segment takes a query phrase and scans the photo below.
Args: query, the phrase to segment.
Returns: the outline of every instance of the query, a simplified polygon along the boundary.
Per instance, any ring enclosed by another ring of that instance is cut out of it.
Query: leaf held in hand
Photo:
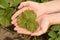
[[[35,20],[36,18],[36,14],[30,10],[27,10],[25,11],[17,17],[17,19],[19,27],[25,28],[32,32],[34,32],[37,28],[38,24]]]

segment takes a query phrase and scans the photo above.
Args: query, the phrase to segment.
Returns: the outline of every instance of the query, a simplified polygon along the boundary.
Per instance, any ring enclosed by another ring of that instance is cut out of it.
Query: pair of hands
[[[18,9],[19,9],[12,17],[12,25],[13,23],[16,27],[13,29],[15,30],[19,33],[21,34],[25,34],[33,36],[38,36],[43,34],[47,32],[47,31],[50,26],[50,25],[55,24],[59,24],[60,20],[59,22],[60,18],[59,17],[60,13],[56,14],[47,14],[49,13],[53,13],[49,11],[50,12],[47,11],[43,4],[38,3],[30,1],[26,1],[28,2],[23,2],[19,5]],[[20,14],[26,10],[31,10],[35,12],[37,16],[36,21],[38,22],[39,26],[35,32],[33,33],[32,33],[26,29],[20,28],[18,25],[17,18],[16,17]],[[52,8],[52,10],[53,10],[53,9]]]

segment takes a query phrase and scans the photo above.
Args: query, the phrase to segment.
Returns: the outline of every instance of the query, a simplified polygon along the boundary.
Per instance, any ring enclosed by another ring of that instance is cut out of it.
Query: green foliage
[[[0,0],[0,8],[8,8],[9,4],[8,4],[7,0]]]
[[[41,0],[41,2],[47,2],[49,0]]]
[[[54,40],[60,40],[60,36],[59,36]]]
[[[54,31],[50,30],[48,34],[50,37],[55,38],[57,37],[57,35]]]
[[[56,24],[57,25],[53,25],[51,28],[51,30],[56,31],[60,30],[60,24]]]
[[[38,36],[34,36],[32,40],[42,40],[42,37]]]
[[[48,39],[51,40],[60,40],[60,24],[56,24],[52,26],[51,26],[50,30],[48,34],[51,38]],[[57,31],[57,32],[56,33],[56,31]]]
[[[4,27],[9,27],[7,26],[11,25],[11,18],[12,16],[18,8],[17,9],[18,5],[19,4],[21,4],[19,3],[23,1],[21,0],[0,0],[0,24]],[[13,6],[14,6],[14,7],[13,8]]]
[[[39,2],[40,3],[50,1],[48,0],[30,0],[32,1]]]
[[[11,23],[11,17],[16,10],[11,8],[10,9],[2,10],[1,9],[0,16],[0,24],[5,27],[9,26]]]
[[[35,20],[36,18],[36,14],[33,12],[29,10],[27,10],[25,11],[17,17],[18,22],[19,26],[19,27],[26,28],[30,31],[33,32],[37,29],[38,24]]]
[[[54,38],[50,38],[47,40],[54,40]]]
[[[0,16],[3,16],[5,11],[6,10],[0,9]]]
[[[19,4],[23,1],[21,0],[11,0],[10,5],[11,6],[15,7],[19,5],[17,4]]]

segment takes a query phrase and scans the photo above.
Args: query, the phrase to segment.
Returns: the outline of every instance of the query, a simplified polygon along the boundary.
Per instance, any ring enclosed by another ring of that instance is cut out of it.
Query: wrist
[[[60,1],[49,1],[51,2],[40,3],[40,6],[42,6],[42,9],[47,13],[59,12],[60,10]]]

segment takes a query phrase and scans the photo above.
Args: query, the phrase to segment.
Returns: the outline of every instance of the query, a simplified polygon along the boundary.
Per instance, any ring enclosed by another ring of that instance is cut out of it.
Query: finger
[[[13,24],[16,26],[14,29],[16,31],[20,34],[25,34],[30,35],[32,33],[26,29],[22,28],[19,27],[17,23]]]
[[[27,2],[23,2],[19,5],[18,9],[20,9],[24,7],[26,7],[30,4]]]
[[[13,15],[11,19],[13,20],[20,14],[26,10],[28,10],[28,7],[25,7],[19,10]]]
[[[37,6],[38,3],[30,1],[26,1],[28,2],[22,2],[20,6],[18,8],[20,9],[25,7],[29,7],[29,9],[31,9],[37,14],[37,18],[40,13],[39,11],[41,10],[37,10],[40,8],[38,7]],[[36,9],[36,7],[37,7],[37,8]]]
[[[20,9],[24,7],[28,7],[30,5],[35,3],[37,2],[29,1],[25,1],[27,2],[23,2],[19,5],[18,9]],[[32,6],[33,6],[34,5],[32,5]]]
[[[43,33],[41,29],[39,32],[34,32],[36,33],[31,34],[31,36],[38,36],[43,35],[41,34]]]
[[[43,34],[46,33],[49,27],[49,23],[48,19],[43,19],[41,23],[41,27],[40,25],[41,28],[36,32],[30,35],[34,36],[38,36]]]
[[[17,26],[13,29],[15,30],[20,34],[25,34],[30,35],[32,33],[27,30],[22,28],[21,28]]]
[[[14,19],[14,21],[13,19],[11,23],[13,24],[17,23],[17,19]]]

